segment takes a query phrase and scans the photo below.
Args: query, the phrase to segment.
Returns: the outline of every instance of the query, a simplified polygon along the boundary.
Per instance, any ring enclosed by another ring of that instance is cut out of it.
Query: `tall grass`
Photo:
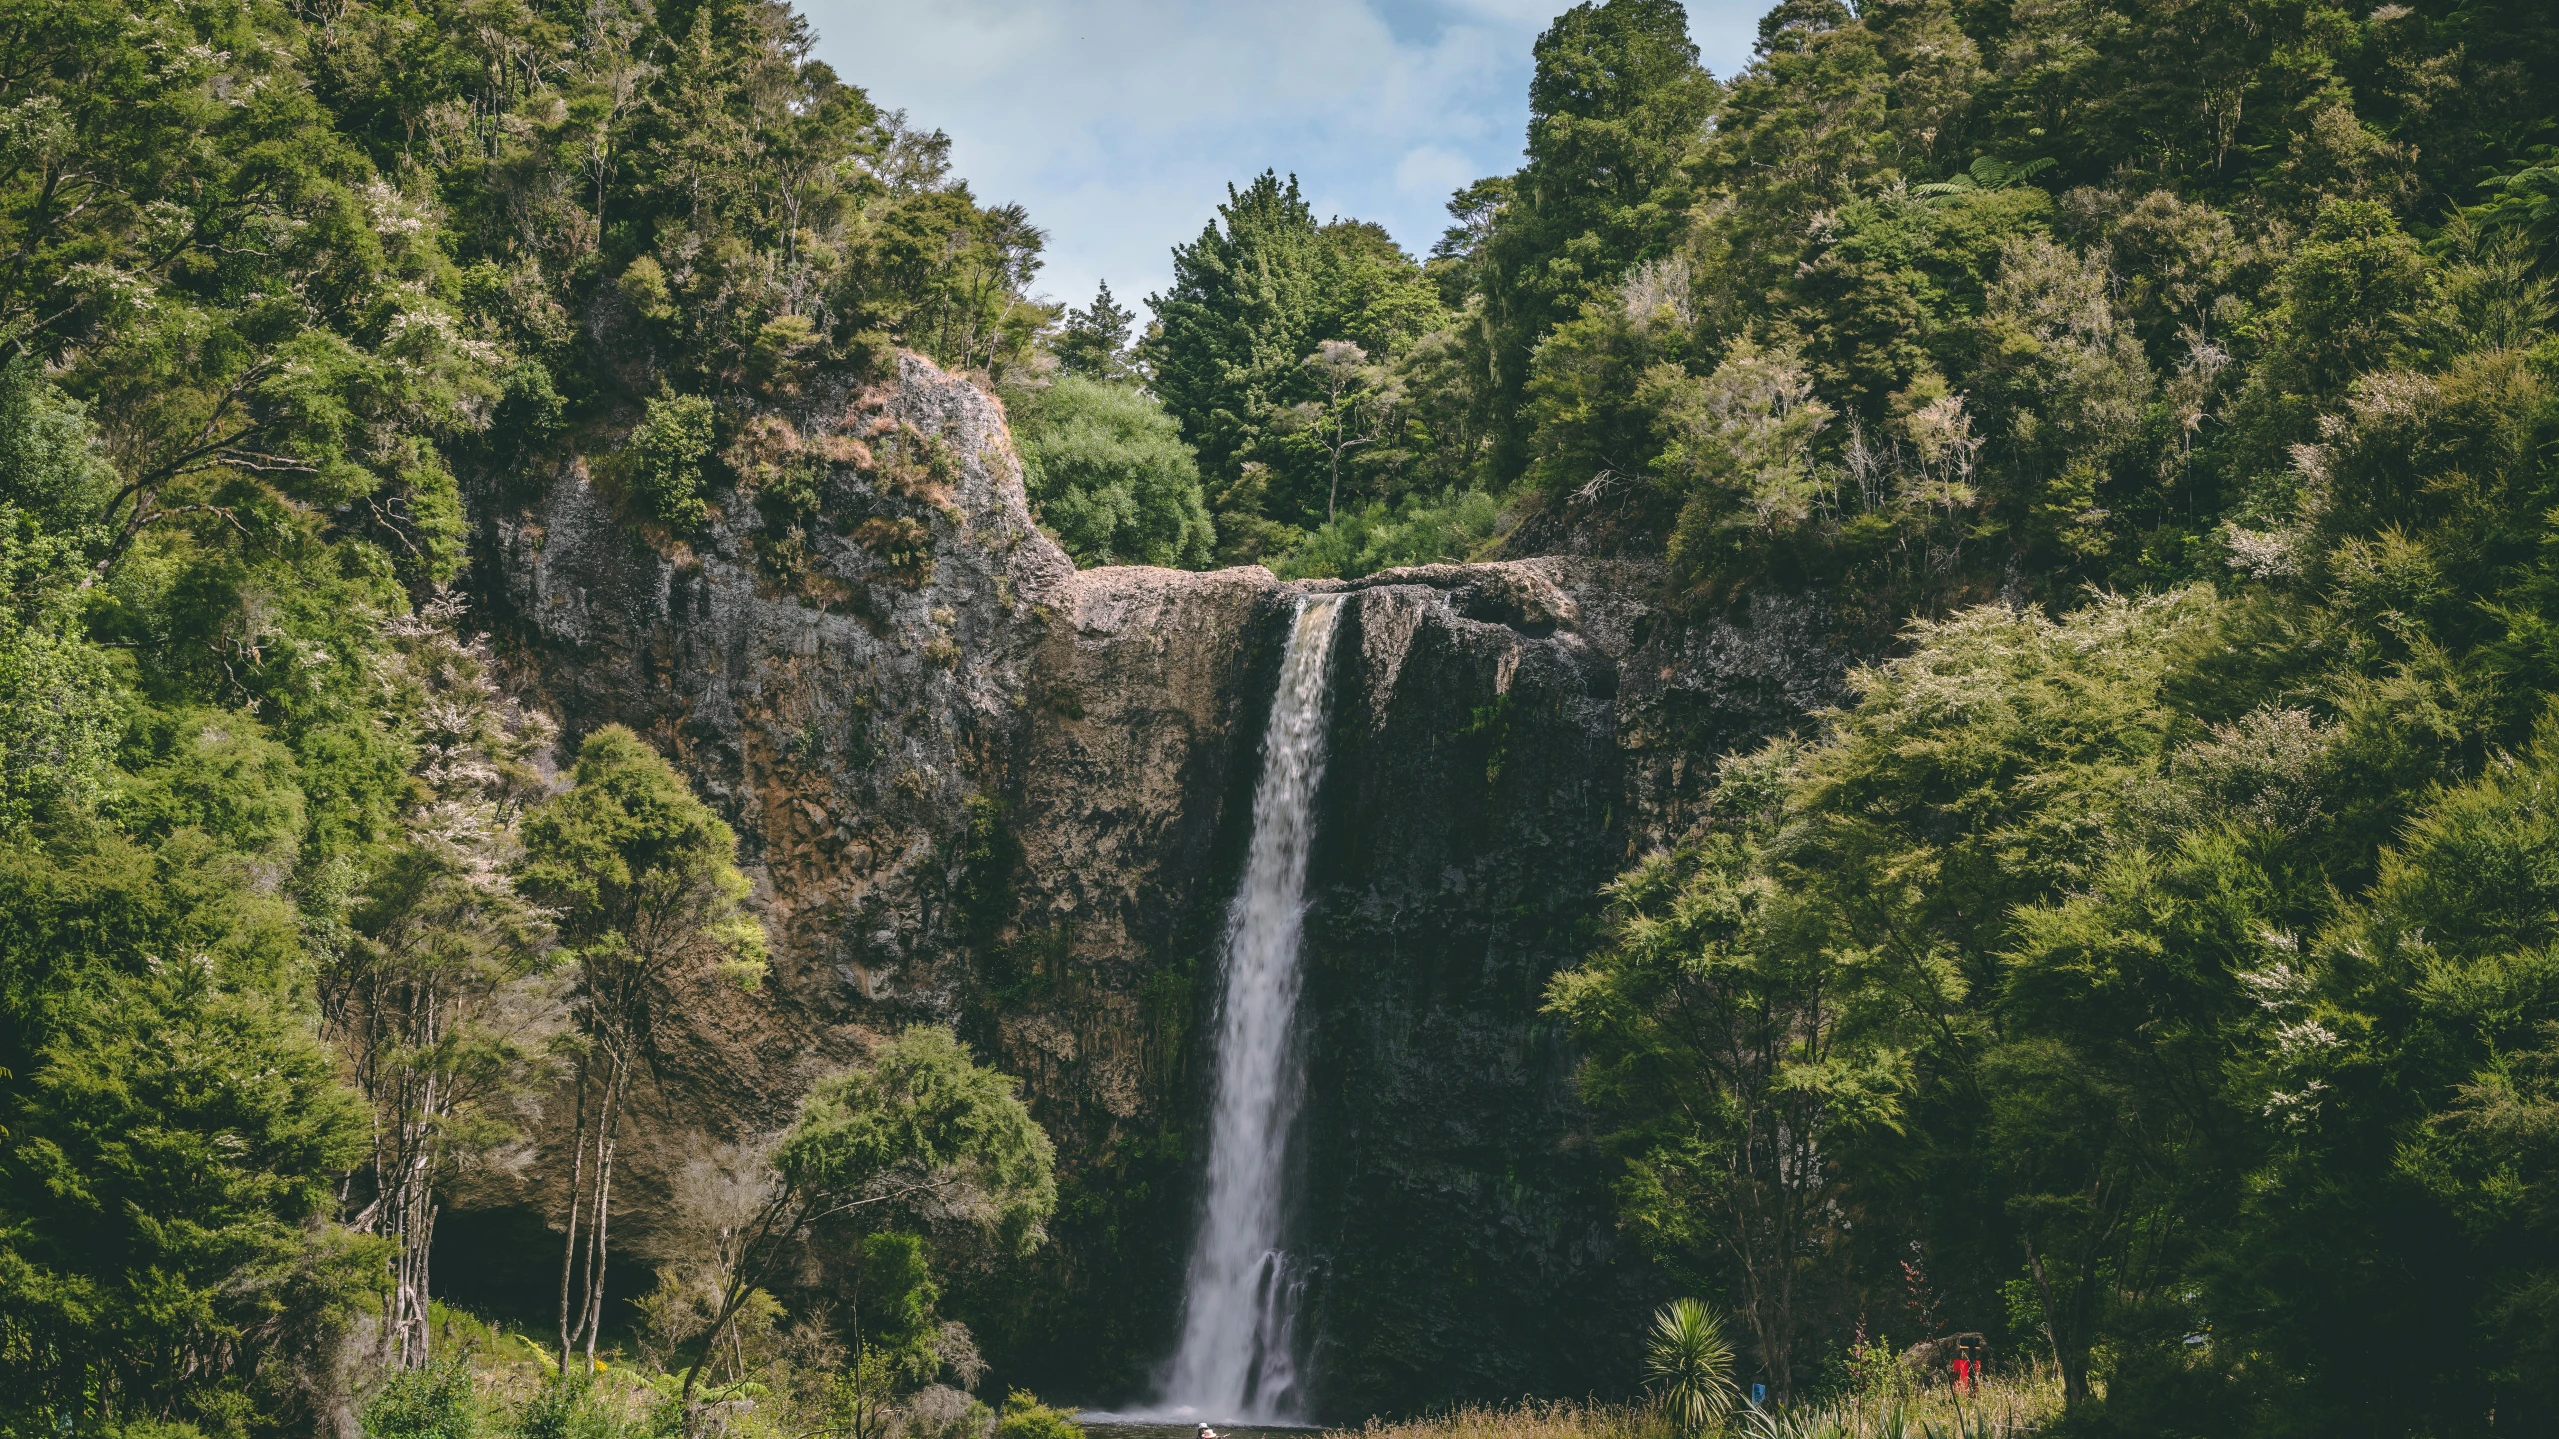
[[[1961,1394],[1942,1388],[1842,1397],[1781,1412],[1753,1411],[1744,1415],[1740,1431],[1745,1439],[2022,1439],[2043,1429],[2061,1412],[2062,1388],[2057,1371],[2041,1369],[1984,1377],[1974,1394]]]
[[[1957,1394],[1941,1388],[1840,1397],[1777,1411],[1744,1408],[1719,1432],[1743,1439],[2023,1439],[2044,1429],[2060,1412],[2063,1394],[2057,1373],[2048,1368],[1987,1376],[1974,1394]],[[1469,1404],[1436,1414],[1393,1423],[1372,1419],[1356,1431],[1361,1439],[1673,1439],[1674,1427],[1655,1407],[1579,1401],[1524,1400],[1513,1404]]]
[[[1591,1401],[1523,1399],[1514,1403],[1491,1404],[1470,1403],[1427,1416],[1392,1422],[1370,1419],[1357,1432],[1364,1439],[1673,1439],[1673,1428],[1652,1406],[1608,1404]]]

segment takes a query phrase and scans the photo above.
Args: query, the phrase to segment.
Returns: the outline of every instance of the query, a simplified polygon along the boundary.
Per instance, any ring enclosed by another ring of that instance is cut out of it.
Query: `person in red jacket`
[[[1984,1366],[1988,1347],[1985,1339],[1980,1334],[1968,1333],[1956,1337],[1951,1367],[1954,1386],[1966,1393],[1974,1393]]]

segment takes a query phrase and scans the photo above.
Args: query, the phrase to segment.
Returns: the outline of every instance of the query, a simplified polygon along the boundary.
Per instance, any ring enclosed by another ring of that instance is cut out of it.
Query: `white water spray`
[[[1246,868],[1227,917],[1225,986],[1219,1016],[1218,1076],[1211,1122],[1205,1209],[1190,1266],[1182,1337],[1168,1373],[1163,1402],[1170,1414],[1218,1421],[1284,1423],[1301,1418],[1292,1332],[1300,1283],[1282,1249],[1284,1161],[1300,1094],[1293,1053],[1294,1018],[1300,991],[1299,953],[1314,802],[1323,772],[1328,664],[1338,599],[1315,595],[1302,600],[1286,648],[1268,725]]]

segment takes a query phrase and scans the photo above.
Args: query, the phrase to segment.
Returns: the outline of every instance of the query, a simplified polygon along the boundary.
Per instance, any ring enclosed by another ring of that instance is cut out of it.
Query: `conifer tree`
[[[1574,315],[1586,299],[1611,289],[1628,266],[1671,249],[1684,236],[1696,165],[1718,86],[1698,62],[1684,7],[1675,0],[1608,0],[1580,4],[1562,14],[1536,41],[1527,159],[1479,252],[1494,346],[1496,412],[1519,417],[1531,352],[1551,328]],[[1512,417],[1494,462],[1501,479],[1515,477],[1524,464],[1526,430]]]
[[[1129,349],[1134,312],[1117,303],[1106,280],[1100,283],[1095,297],[1087,308],[1070,311],[1052,347],[1062,370],[1092,379],[1109,381],[1129,378],[1133,370]]]
[[[1309,348],[1318,307],[1318,226],[1292,175],[1285,183],[1267,170],[1240,191],[1229,185],[1228,198],[1196,240],[1174,247],[1172,287],[1148,300],[1159,324],[1147,343],[1153,385],[1211,475],[1231,476],[1273,414],[1294,400],[1299,361]]]

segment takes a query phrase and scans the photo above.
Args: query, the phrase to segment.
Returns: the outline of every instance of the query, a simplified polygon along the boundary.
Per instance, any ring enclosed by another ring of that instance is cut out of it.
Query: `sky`
[[[1353,217],[1382,223],[1408,251],[1423,256],[1445,227],[1448,194],[1477,178],[1514,171],[1522,160],[1533,40],[1569,0],[888,0],[799,0],[818,33],[817,55],[885,108],[906,110],[910,125],[950,135],[954,167],[982,202],[1020,202],[1051,238],[1033,291],[1080,307],[1106,278],[1123,303],[1144,313],[1143,298],[1170,283],[1170,247],[1196,237],[1226,193],[1266,168],[1297,175],[1317,218]],[[1689,0],[1690,31],[1708,68],[1726,77],[1747,61],[1758,18],[1772,0]]]

